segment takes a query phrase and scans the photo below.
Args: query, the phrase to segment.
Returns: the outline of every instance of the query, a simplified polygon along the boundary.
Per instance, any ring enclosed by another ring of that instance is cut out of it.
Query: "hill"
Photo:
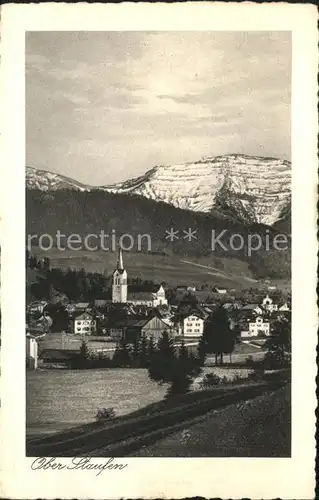
[[[83,238],[89,234],[99,235],[102,230],[109,235],[108,244],[125,234],[129,234],[133,239],[135,252],[139,235],[150,235],[141,239],[140,252],[167,255],[190,256],[194,258],[203,257],[233,259],[247,263],[254,276],[258,278],[287,278],[290,274],[290,252],[273,250],[254,252],[249,256],[247,241],[249,235],[256,233],[262,237],[265,243],[267,237],[271,239],[279,232],[275,229],[261,224],[245,224],[225,219],[217,213],[208,214],[176,208],[166,203],[156,201],[135,195],[109,193],[98,190],[84,191],[65,189],[47,192],[36,189],[27,191],[26,204],[26,222],[27,234],[32,235],[49,234],[54,237],[59,232],[66,235],[77,234]],[[244,243],[243,247],[236,250],[230,239],[235,234],[240,235]],[[179,231],[179,238],[172,242],[167,239],[167,231],[172,228]],[[221,244],[217,244],[212,250],[212,230],[216,237],[222,233]],[[191,228],[197,237],[188,242],[184,232]],[[151,248],[147,247],[150,240]]]

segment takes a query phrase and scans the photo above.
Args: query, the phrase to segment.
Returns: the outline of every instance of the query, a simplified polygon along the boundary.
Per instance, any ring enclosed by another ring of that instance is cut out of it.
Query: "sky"
[[[276,157],[290,160],[291,40],[290,32],[28,32],[26,38],[26,165],[63,174],[92,185],[104,185],[133,178],[156,166],[197,161],[203,157],[234,153]]]

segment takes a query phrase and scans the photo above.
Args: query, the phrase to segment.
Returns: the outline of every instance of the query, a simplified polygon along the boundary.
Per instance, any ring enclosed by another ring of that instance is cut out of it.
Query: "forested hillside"
[[[49,234],[54,238],[57,231],[67,235],[78,234],[84,237],[90,233],[99,234],[103,229],[107,235],[115,232],[117,238],[126,232],[136,239],[138,234],[149,234],[152,242],[152,251],[164,251],[169,254],[174,253],[185,256],[213,255],[217,257],[235,258],[248,261],[251,269],[256,277],[287,278],[290,274],[290,251],[267,250],[252,253],[251,257],[247,255],[247,244],[243,249],[233,250],[228,239],[234,234],[240,234],[246,243],[249,234],[257,233],[265,239],[266,234],[270,240],[278,233],[277,229],[259,224],[248,226],[227,220],[216,213],[209,214],[176,208],[168,204],[132,195],[106,193],[100,190],[86,191],[79,191],[63,189],[48,193],[35,189],[26,191],[27,234]],[[197,230],[195,239],[188,241],[181,237],[173,242],[166,239],[166,231],[171,228],[178,230],[182,236],[185,229]],[[212,229],[218,235],[225,230],[220,240],[227,249],[223,248],[217,243],[213,252],[211,247]],[[147,242],[145,238],[144,244],[147,251]]]

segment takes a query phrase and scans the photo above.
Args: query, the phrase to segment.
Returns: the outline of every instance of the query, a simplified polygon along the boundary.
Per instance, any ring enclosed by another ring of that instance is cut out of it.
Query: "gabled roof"
[[[91,319],[93,318],[92,314],[91,314],[87,312],[83,312],[83,313],[76,314],[74,317],[75,320],[80,320]]]
[[[258,304],[248,304],[244,306],[243,305],[242,310],[253,310],[257,308],[257,307],[261,309],[262,309],[260,305]]]
[[[103,306],[107,305],[110,301],[106,299],[95,299],[94,302],[94,304],[96,307]]]
[[[78,303],[77,303],[74,305],[76,309],[88,308],[89,306],[89,302],[80,302]]]

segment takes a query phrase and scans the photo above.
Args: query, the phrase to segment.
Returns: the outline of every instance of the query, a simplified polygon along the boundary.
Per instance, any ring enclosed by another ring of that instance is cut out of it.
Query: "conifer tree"
[[[139,344],[139,367],[142,368],[147,368],[148,366],[148,350],[147,339],[145,335],[143,334],[141,337]]]
[[[90,357],[90,352],[86,342],[83,340],[80,347],[79,356],[79,366],[80,368],[84,368],[88,362],[88,361]]]
[[[116,367],[130,367],[132,362],[131,352],[128,345],[125,340],[125,338],[122,338],[116,347],[113,358],[113,366]]]
[[[158,342],[157,348],[154,352],[149,368],[149,374],[150,378],[160,383],[167,383],[171,381],[172,374],[174,362],[176,358],[175,355],[175,350],[173,342],[169,337],[168,333],[165,330]]]

